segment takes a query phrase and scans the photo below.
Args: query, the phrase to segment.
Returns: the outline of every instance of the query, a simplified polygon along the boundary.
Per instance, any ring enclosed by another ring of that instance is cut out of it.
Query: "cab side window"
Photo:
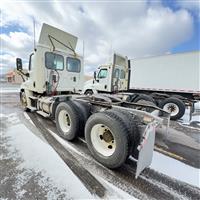
[[[125,71],[123,70],[121,70],[120,75],[120,79],[125,79]]]
[[[107,69],[101,69],[99,72],[97,77],[100,79],[108,77],[107,76]]]
[[[76,58],[68,57],[67,60],[67,70],[70,72],[74,72],[79,73],[81,69],[81,65],[80,60]]]
[[[45,55],[45,64],[46,68],[56,70],[63,70],[64,68],[64,59],[62,55],[57,54],[50,52],[46,52]]]
[[[117,67],[114,71],[114,78],[119,78],[120,76],[120,71]]]

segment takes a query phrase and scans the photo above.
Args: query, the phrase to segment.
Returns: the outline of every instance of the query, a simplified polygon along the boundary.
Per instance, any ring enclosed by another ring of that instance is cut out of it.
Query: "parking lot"
[[[171,120],[171,125],[168,133],[165,132],[165,127],[160,127],[157,131],[153,160],[151,166],[143,171],[137,180],[135,177],[135,163],[131,157],[120,169],[114,170],[110,170],[97,163],[90,154],[83,138],[80,138],[73,143],[65,141],[57,135],[55,123],[40,116],[35,113],[24,113],[20,107],[17,86],[3,84],[1,95],[1,154],[1,185],[0,189],[1,199],[69,199],[80,198],[84,199],[93,198],[99,198],[148,199],[199,199],[200,155],[200,131],[197,113],[193,119],[192,125],[186,120],[187,116],[182,121],[176,122]]]

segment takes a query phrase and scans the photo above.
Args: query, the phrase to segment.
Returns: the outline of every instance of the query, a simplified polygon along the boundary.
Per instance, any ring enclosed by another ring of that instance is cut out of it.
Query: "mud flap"
[[[138,147],[139,153],[137,164],[136,174],[135,178],[137,179],[137,178],[143,170],[151,164],[153,156],[153,152],[155,140],[155,129],[156,125],[153,123],[149,124],[148,124],[145,130],[145,131],[142,142],[140,144]]]

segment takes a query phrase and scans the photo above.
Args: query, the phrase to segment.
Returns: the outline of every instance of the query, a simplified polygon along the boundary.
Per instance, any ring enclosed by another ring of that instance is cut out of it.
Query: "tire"
[[[72,101],[67,101],[69,102],[64,102],[59,104],[56,109],[55,117],[56,125],[58,132],[59,135],[63,138],[70,141],[74,140],[77,137],[81,127],[81,120],[82,120],[77,107]]]
[[[129,149],[129,154],[132,154],[137,147],[137,144],[138,146],[140,140],[140,136],[137,121],[136,116],[134,116],[130,113],[122,110],[116,109],[111,109],[106,112],[113,113],[119,117],[126,125],[127,133],[128,133],[128,137],[129,143],[128,141]]]
[[[96,160],[105,166],[111,169],[117,168],[121,166],[126,160],[129,154],[128,149],[129,137],[127,132],[126,125],[121,119],[119,116],[113,113],[105,112],[100,112],[92,115],[90,117],[86,123],[85,130],[85,139],[88,147],[91,153]]]
[[[180,99],[172,97],[165,99],[160,103],[159,107],[168,112],[171,114],[170,118],[171,120],[175,120],[179,119],[184,115],[185,111],[185,104]]]
[[[24,111],[29,112],[31,111],[29,110],[31,109],[27,108],[27,99],[24,91],[22,92],[20,92],[20,99],[21,105]]]
[[[85,125],[87,120],[91,114],[91,106],[87,103],[82,101],[74,100],[73,102],[77,107],[79,111],[79,115],[81,115],[80,120],[80,127],[79,136],[84,136],[84,131]]]
[[[91,90],[85,90],[87,91],[83,94],[88,95],[93,95],[93,91]]]
[[[140,94],[139,96],[134,99],[135,104],[136,103],[140,101],[141,103],[141,101],[145,101],[151,103],[149,102],[154,103],[150,105],[156,105],[156,103],[154,99],[150,96],[144,94]]]
[[[173,95],[170,97],[176,98],[180,100],[184,99],[184,97],[180,95]]]
[[[136,103],[145,104],[143,105],[152,106],[156,106],[156,101],[150,96],[142,94],[143,95],[139,95],[134,101]],[[145,108],[145,111],[150,112],[152,112],[152,108],[147,108],[149,107]]]

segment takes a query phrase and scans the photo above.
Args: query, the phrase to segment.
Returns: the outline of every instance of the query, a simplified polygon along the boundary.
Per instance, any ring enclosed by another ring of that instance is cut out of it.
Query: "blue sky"
[[[193,51],[200,50],[200,39],[198,38],[200,38],[199,34],[200,36],[200,20],[197,18],[193,18],[195,19],[194,22],[194,32],[191,38],[187,41],[180,44],[173,48],[172,48],[171,52],[173,53],[189,51]]]
[[[145,0],[143,1],[125,1],[121,2],[115,1],[82,1],[69,3],[66,1],[26,1],[14,2],[2,1],[1,6],[1,32],[0,73],[4,73],[9,70],[15,67],[15,61],[16,57],[21,57],[26,65],[30,54],[33,48],[33,17],[36,22],[36,39],[38,38],[42,23],[47,23],[62,29],[75,35],[80,38],[80,45],[84,39],[85,47],[85,72],[90,75],[98,65],[108,61],[112,52],[114,51],[132,58],[181,52],[199,50],[200,46],[199,38],[200,20],[199,7],[200,2],[196,0],[185,1],[173,0],[163,0],[157,1]]]

